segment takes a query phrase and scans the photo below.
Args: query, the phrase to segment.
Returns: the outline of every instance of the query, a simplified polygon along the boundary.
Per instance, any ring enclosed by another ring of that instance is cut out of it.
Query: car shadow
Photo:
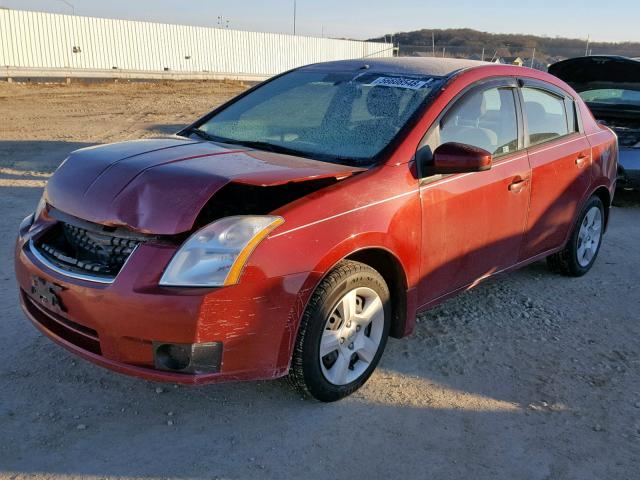
[[[9,168],[20,171],[33,172],[52,173],[65,158],[73,151],[82,148],[94,145],[93,143],[85,142],[43,141],[18,141],[0,140],[0,167]]]
[[[187,124],[154,124],[147,127],[146,126],[146,130],[152,133],[162,135],[173,135],[175,134],[187,126]]]
[[[635,207],[640,206],[640,190],[633,189],[619,188],[616,191],[614,199],[614,206],[622,208]]]

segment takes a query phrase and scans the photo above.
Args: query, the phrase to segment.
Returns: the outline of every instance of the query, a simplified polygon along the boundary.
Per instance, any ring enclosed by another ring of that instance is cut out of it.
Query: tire
[[[547,264],[552,271],[568,276],[579,277],[587,273],[592,267],[596,259],[601,246],[605,222],[605,215],[603,203],[597,196],[592,196],[581,211],[574,226],[570,239],[563,250],[547,257]]]
[[[364,385],[376,367],[384,350],[389,334],[391,314],[390,294],[387,284],[378,272],[365,264],[353,261],[342,261],[324,278],[314,292],[302,317],[293,354],[289,375],[289,382],[306,397],[311,397],[324,402],[336,401],[349,395]]]

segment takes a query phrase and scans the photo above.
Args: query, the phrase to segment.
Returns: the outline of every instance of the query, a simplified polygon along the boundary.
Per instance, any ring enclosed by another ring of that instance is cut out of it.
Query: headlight
[[[171,260],[160,281],[161,286],[211,287],[231,285],[237,283],[243,268],[249,256],[257,245],[275,228],[285,221],[281,217],[271,216],[235,216],[221,219],[214,222],[196,232],[184,243]]]

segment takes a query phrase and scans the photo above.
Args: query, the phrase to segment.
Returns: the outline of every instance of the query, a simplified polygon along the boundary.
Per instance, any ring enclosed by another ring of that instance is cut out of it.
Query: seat
[[[382,146],[390,141],[396,135],[400,128],[399,126],[400,96],[394,88],[377,86],[369,90],[365,99],[365,104],[367,112],[370,118],[364,121],[359,122],[359,124],[349,130],[341,132],[341,142],[347,142],[353,145],[378,145]]]
[[[566,121],[564,114],[551,114],[546,111],[543,105],[538,102],[532,101],[525,101],[525,111],[527,118],[531,144],[535,144],[561,136],[566,135],[568,132]]]
[[[494,153],[497,146],[497,141],[498,137],[495,131],[480,126],[483,116],[486,112],[486,103],[483,95],[473,95],[467,99],[456,109],[448,115],[443,122],[441,143],[454,142],[462,143],[472,145]]]
[[[370,89],[367,95],[366,102],[367,110],[374,119],[371,123],[373,130],[379,136],[388,140],[395,136],[399,128],[400,97],[395,88],[377,86]]]

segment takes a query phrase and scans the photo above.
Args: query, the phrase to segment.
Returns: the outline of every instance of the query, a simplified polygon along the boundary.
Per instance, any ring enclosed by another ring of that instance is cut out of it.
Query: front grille
[[[114,278],[119,272],[130,255],[141,242],[139,240],[115,235],[111,232],[105,231],[106,227],[85,228],[59,221],[35,242],[35,247],[41,255],[58,267],[74,273],[88,274],[108,278]]]
[[[45,307],[37,302],[27,295],[25,291],[21,290],[21,294],[24,306],[32,318],[39,324],[58,337],[83,349],[101,356],[101,351],[98,333],[92,329],[69,320]]]

